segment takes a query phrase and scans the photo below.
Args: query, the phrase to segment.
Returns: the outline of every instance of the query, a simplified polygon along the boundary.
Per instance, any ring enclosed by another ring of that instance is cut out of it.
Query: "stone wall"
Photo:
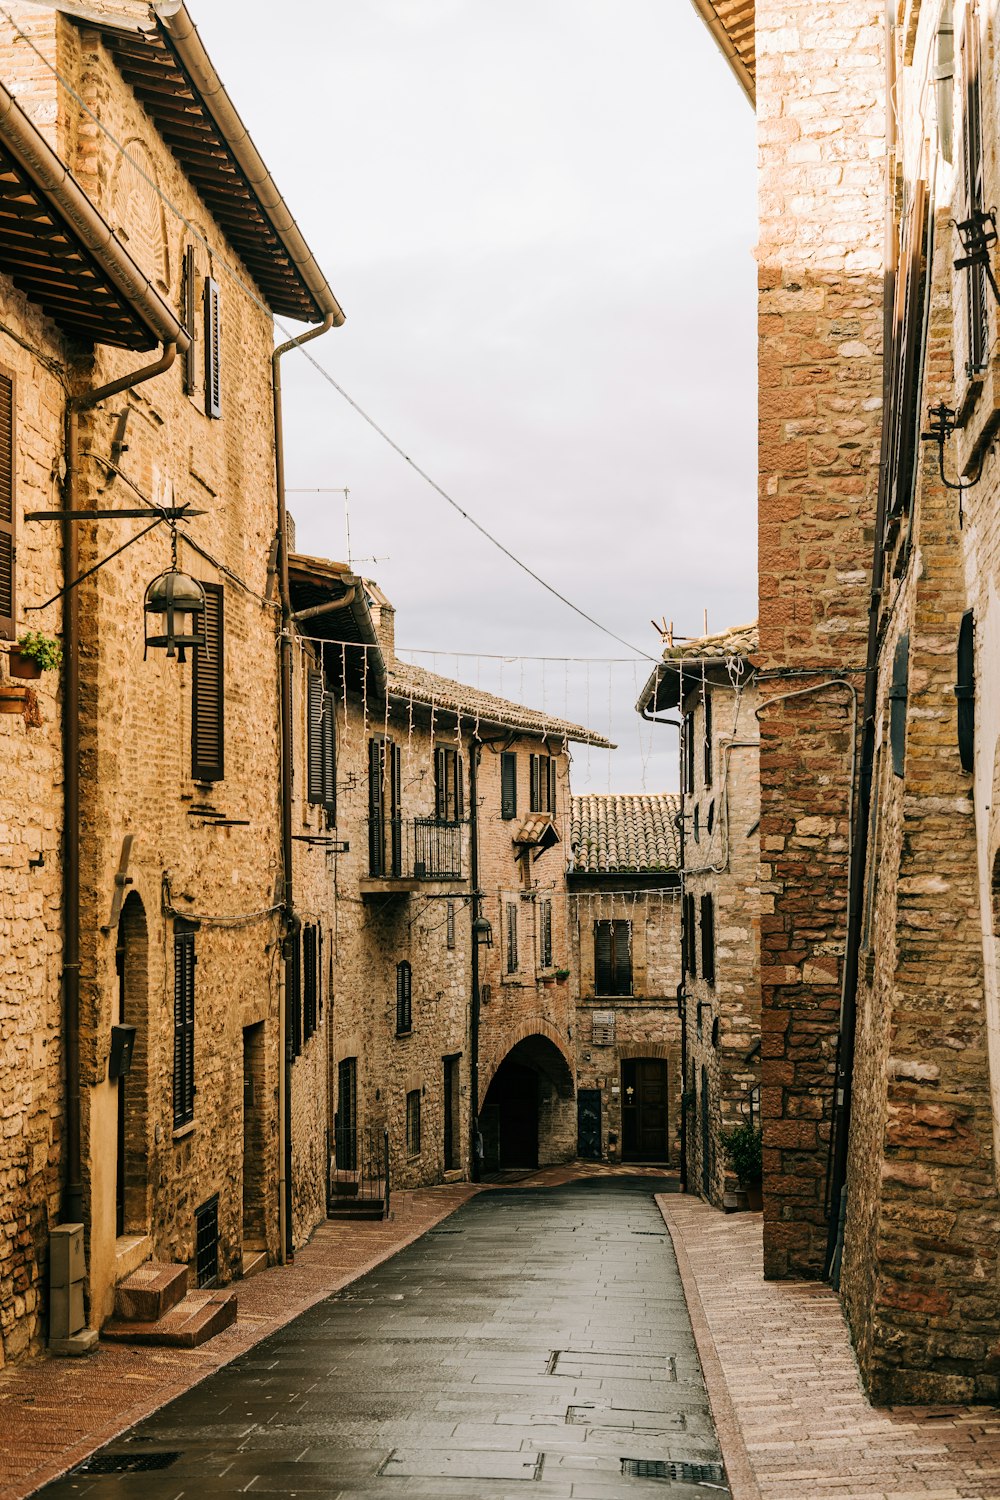
[[[855,668],[864,664],[870,531],[877,486],[881,385],[884,98],[882,8],[868,0],[844,0],[820,8],[803,0],[757,0],[756,20],[759,163],[759,551],[760,667],[793,676],[761,682],[761,941],[763,1122],[765,1151],[765,1273],[770,1276],[821,1274],[826,1244],[824,1189],[845,927],[853,720],[848,691],[821,685],[840,673],[860,687]],[[781,694],[816,687],[818,691],[776,702]]]

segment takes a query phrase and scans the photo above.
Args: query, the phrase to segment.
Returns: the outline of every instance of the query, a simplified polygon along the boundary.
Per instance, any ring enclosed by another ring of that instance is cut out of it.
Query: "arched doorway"
[[[116,1192],[117,1233],[146,1232],[149,1226],[148,1131],[148,932],[144,906],[138,894],[131,891],[124,902],[119,922],[116,950],[116,966],[118,982],[118,1022],[136,1028],[130,1070],[118,1080],[118,1142]]]
[[[492,1076],[480,1113],[480,1127],[483,1140],[483,1170],[487,1173],[514,1168],[527,1169],[573,1158],[576,1132],[573,1075],[564,1055],[551,1039],[536,1033],[518,1042],[507,1054]]]

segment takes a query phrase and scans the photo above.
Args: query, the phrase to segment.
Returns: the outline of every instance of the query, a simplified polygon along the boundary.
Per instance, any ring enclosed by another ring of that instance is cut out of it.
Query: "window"
[[[289,940],[289,950],[286,965],[286,1004],[290,1037],[292,1058],[297,1058],[301,1053],[303,1045],[302,945],[302,930],[296,930]]]
[[[196,1284],[199,1289],[216,1285],[219,1271],[218,1258],[218,1242],[219,1236],[218,1219],[219,1197],[216,1193],[212,1198],[195,1209],[195,1228],[196,1234],[195,1259]]]
[[[911,509],[921,428],[921,396],[925,359],[924,338],[929,277],[927,273],[930,227],[927,185],[918,179],[911,190],[900,253],[900,268],[897,276],[894,312],[890,400],[886,417],[886,441],[883,483],[885,487],[887,525],[891,528]]]
[[[443,1143],[444,1167],[446,1171],[459,1169],[461,1165],[460,1136],[460,1054],[443,1058]]]
[[[957,650],[957,673],[955,691],[958,702],[957,717],[958,744],[962,769],[968,772],[974,769],[975,680],[974,663],[974,616],[971,610],[962,615]]]
[[[206,277],[204,285],[205,375],[205,411],[209,417],[218,418],[222,415],[221,392],[221,339],[220,292],[218,284],[210,277]]]
[[[406,1148],[408,1157],[419,1156],[421,1149],[421,1095],[419,1089],[406,1093]]]
[[[396,1035],[408,1034],[412,1029],[412,971],[410,963],[405,960],[396,965]]]
[[[302,942],[303,950],[303,1025],[304,1041],[308,1041],[318,1028],[319,1020],[320,978],[319,947],[319,928],[308,923],[303,930]]]
[[[438,747],[435,752],[435,816],[439,822],[458,822],[462,815],[462,761],[456,749]]]
[[[697,978],[695,915],[695,899],[693,894],[687,893],[683,896],[682,919],[682,943],[684,972],[693,978]]]
[[[455,905],[453,901],[448,901],[446,911],[446,935],[447,949],[454,950],[456,946],[456,922]]]
[[[967,9],[962,44],[964,84],[963,133],[964,187],[963,218],[968,219],[984,209],[984,167],[980,78],[979,19],[977,7],[973,4]],[[967,373],[971,375],[984,368],[987,358],[989,335],[986,273],[983,264],[972,264],[968,269],[966,305],[969,355]]]
[[[713,783],[712,708],[712,694],[706,690],[703,697],[704,711],[704,727],[703,748],[704,770],[704,786],[709,789]]]
[[[905,768],[906,728],[908,697],[908,666],[909,634],[900,635],[895,648],[891,682],[889,690],[890,708],[890,721],[889,730],[893,772],[898,777],[903,777]]]
[[[374,878],[388,876],[399,878],[402,872],[402,826],[400,814],[401,798],[401,753],[398,746],[388,739],[376,738],[369,741],[369,873]]]
[[[712,894],[703,894],[700,900],[702,973],[707,985],[715,985],[715,945],[714,922],[714,900]]]
[[[14,456],[15,448],[14,381],[10,375],[0,371],[0,639],[16,639],[16,508]]]
[[[309,802],[324,807],[332,823],[336,821],[335,745],[335,720],[336,704],[333,694],[326,690],[322,673],[311,671],[307,674],[307,793]]]
[[[506,906],[506,973],[511,974],[518,972],[518,952],[517,929],[518,908],[516,902],[508,902]]]
[[[194,975],[196,960],[194,931],[177,923],[174,934],[174,1059],[173,1082],[173,1122],[175,1130],[191,1122],[194,1117],[194,1010],[195,1004]]]
[[[694,714],[692,710],[684,714],[681,737],[682,763],[681,779],[682,785],[682,792],[689,795],[693,794],[695,789],[695,747]]]
[[[514,819],[517,813],[517,752],[502,752],[500,757],[501,767],[501,818],[508,821]]]
[[[632,991],[632,925],[629,920],[595,921],[594,928],[595,958],[595,993],[599,995],[630,995]]]
[[[224,601],[222,585],[210,583],[203,585],[205,593],[205,608],[203,616],[204,645],[194,648],[192,682],[192,776],[196,781],[213,782],[222,780],[224,776]]]
[[[530,812],[546,812],[551,816],[556,812],[556,758],[545,755],[530,755]]]
[[[184,253],[182,295],[183,307],[183,321],[189,335],[189,344],[184,359],[184,392],[190,396],[195,396],[200,392],[201,382],[198,358],[198,344],[196,299],[197,279],[197,248],[193,245],[187,245]]]
[[[542,969],[548,969],[552,967],[553,961],[552,936],[552,903],[548,899],[538,903],[538,922],[539,964]]]

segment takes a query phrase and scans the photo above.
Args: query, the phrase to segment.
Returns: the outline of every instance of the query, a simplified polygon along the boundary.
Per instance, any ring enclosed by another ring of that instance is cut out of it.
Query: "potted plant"
[[[722,1139],[723,1148],[733,1170],[747,1196],[748,1208],[759,1211],[762,1207],[762,1129],[747,1123],[723,1132]]]
[[[570,970],[562,967],[555,970],[555,979],[560,984],[565,984],[570,976]]]
[[[24,679],[37,678],[45,671],[58,669],[62,660],[62,648],[57,640],[40,632],[30,630],[20,637],[15,648],[10,649],[9,668],[12,676]]]

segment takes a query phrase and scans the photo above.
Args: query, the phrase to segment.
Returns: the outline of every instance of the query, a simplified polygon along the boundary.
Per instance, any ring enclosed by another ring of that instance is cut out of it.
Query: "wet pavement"
[[[652,1195],[674,1185],[663,1178],[604,1177],[543,1189],[485,1191],[396,1257],[309,1310],[39,1493],[60,1500],[87,1495],[92,1500],[206,1500],[231,1495],[426,1500],[513,1500],[519,1496],[571,1500],[625,1500],[659,1495],[674,1500],[720,1500],[727,1495],[718,1446],[670,1239]]]

